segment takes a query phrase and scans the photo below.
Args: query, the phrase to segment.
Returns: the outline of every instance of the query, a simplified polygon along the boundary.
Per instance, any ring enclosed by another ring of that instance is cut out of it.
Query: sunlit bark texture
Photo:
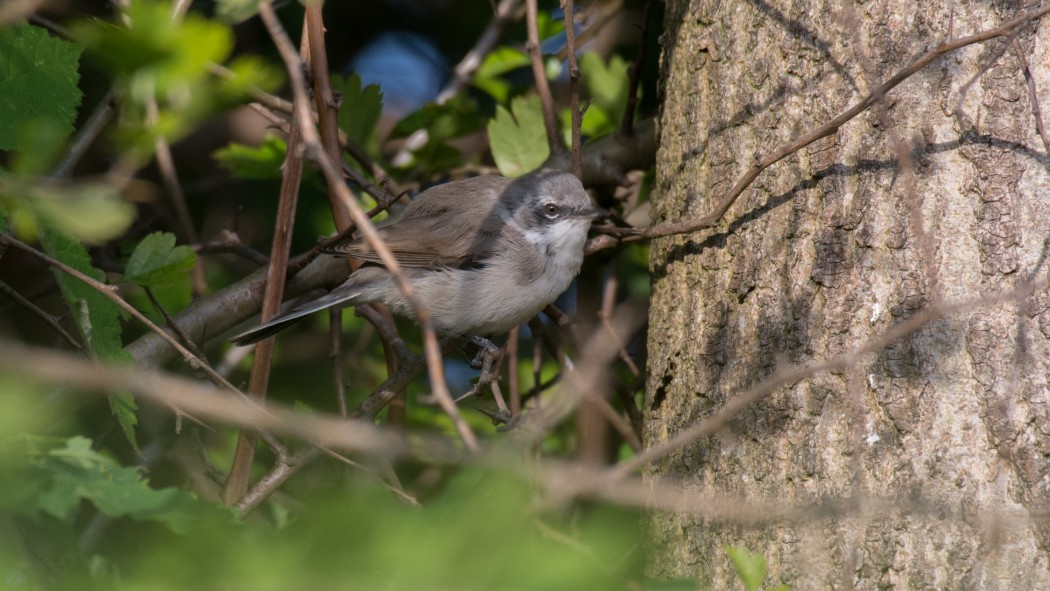
[[[717,230],[655,241],[651,253],[653,287],[646,425],[649,446],[709,416],[734,396],[785,367],[809,364],[846,354],[940,301],[955,302],[1015,289],[1030,280],[1047,281],[1046,243],[1050,226],[1050,161],[1039,136],[1019,52],[1030,66],[1045,115],[1050,109],[1050,17],[1007,37],[977,44],[939,58],[837,132],[772,166],[736,201]],[[1023,299],[1009,298],[949,314],[846,369],[820,373],[776,390],[738,416],[727,428],[678,450],[647,468],[648,479],[680,478],[701,490],[782,509],[809,507],[814,511],[777,520],[758,510],[747,524],[663,512],[651,518],[653,575],[700,577],[703,588],[740,588],[723,548],[744,544],[770,562],[768,584],[785,581],[795,589],[1050,589],[1050,391],[1050,292],[1043,286]],[[653,201],[655,223],[699,217],[761,156],[830,120],[926,51],[943,42],[997,26],[1025,10],[1016,2],[769,0],[668,0],[663,45],[660,147]]]

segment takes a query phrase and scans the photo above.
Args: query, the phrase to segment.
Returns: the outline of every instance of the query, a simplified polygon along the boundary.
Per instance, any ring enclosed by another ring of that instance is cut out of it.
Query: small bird
[[[533,317],[565,291],[579,271],[583,260],[583,248],[591,221],[603,212],[592,203],[580,181],[573,174],[546,168],[512,180],[501,176],[482,176],[431,187],[419,195],[395,222],[378,231],[440,333],[473,338],[501,334]],[[362,239],[352,239],[326,248],[325,253],[362,260],[366,262],[329,293],[229,339],[239,345],[249,344],[270,336],[307,315],[330,307],[382,303],[401,316],[414,317],[413,310],[375,251]]]

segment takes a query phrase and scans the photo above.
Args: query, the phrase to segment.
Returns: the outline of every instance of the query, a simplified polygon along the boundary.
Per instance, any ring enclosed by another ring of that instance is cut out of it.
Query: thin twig
[[[65,178],[71,175],[78,162],[115,117],[114,103],[116,92],[112,87],[102,99],[77,133],[69,148],[61,160],[49,174],[50,178]]]
[[[481,66],[485,58],[495,46],[507,25],[512,21],[517,10],[522,0],[502,0],[495,8],[493,16],[483,32],[473,46],[454,68],[452,77],[435,99],[436,104],[443,104],[453,97],[461,93],[471,82],[475,73]]]
[[[29,246],[6,233],[0,233],[0,243],[13,246],[43,261],[52,267],[84,283],[124,310],[173,347],[186,361],[192,368],[202,370],[215,383],[236,392],[240,392],[222,376],[215,371],[205,360],[196,356],[169,333],[158,326],[117,294],[113,286],[104,284],[88,276],[58,260]]]
[[[569,106],[571,118],[571,151],[572,173],[578,178],[582,178],[581,147],[582,114],[580,109],[579,90],[581,73],[577,62],[575,40],[575,17],[574,0],[561,0],[561,7],[564,15],[569,73]]]
[[[329,310],[330,324],[329,356],[332,364],[333,374],[333,383],[337,405],[340,415],[345,417],[347,413],[346,390],[343,375],[341,343],[342,327],[342,312],[341,308],[336,307]]]
[[[402,272],[399,264],[381,238],[369,218],[353,198],[341,177],[340,170],[328,159],[307,108],[301,62],[269,2],[262,2],[259,7],[260,14],[286,65],[295,98],[296,113],[300,121],[307,150],[324,174],[329,185],[335,187],[343,205],[347,207],[367,244],[374,250],[397,283],[405,298],[410,304],[419,323],[423,329],[424,347],[431,386],[443,409],[449,416],[468,450],[475,454],[480,450],[476,437],[453,402],[444,376],[440,349],[430,314],[418,300],[411,285]]]
[[[777,372],[727,401],[721,408],[705,419],[675,434],[665,441],[655,444],[637,455],[616,465],[609,469],[609,478],[614,479],[625,478],[636,470],[723,428],[743,411],[780,387],[795,383],[819,373],[847,368],[859,362],[864,356],[881,351],[894,342],[919,330],[937,318],[963,310],[996,304],[1005,301],[1019,299],[1047,286],[1047,280],[1026,283],[1013,290],[954,303],[936,303],[892,327],[884,333],[873,338],[854,350],[826,360],[814,362],[804,366],[786,368]]]
[[[641,76],[647,56],[648,34],[648,28],[653,0],[646,0],[644,7],[640,27],[640,45],[635,61],[628,71],[629,77],[628,81],[627,102],[620,128],[621,135],[628,136],[633,133],[633,126],[638,99]]]
[[[933,241],[926,229],[925,219],[922,210],[923,197],[917,189],[918,180],[915,171],[911,146],[901,138],[890,116],[884,94],[877,99],[873,108],[876,116],[885,130],[889,142],[895,153],[903,198],[908,214],[908,226],[911,238],[915,242],[919,255],[919,261],[926,283],[924,287],[927,298],[936,300],[939,296],[939,276],[936,266],[932,264],[935,254]],[[867,45],[852,9],[845,8],[846,27],[854,32],[853,38],[857,57],[869,85],[876,81],[876,69],[867,49]]]
[[[278,314],[282,303],[298,196],[303,170],[303,154],[300,149],[301,133],[299,120],[293,120],[290,127],[286,157],[282,167],[282,178],[270,256],[259,322],[265,322]],[[238,437],[233,460],[223,492],[223,500],[228,506],[237,503],[246,493],[249,486],[255,446],[255,434],[243,432]],[[262,340],[255,346],[248,386],[248,394],[263,401],[266,397],[275,343],[273,336]],[[306,46],[304,29],[303,49],[305,53]]]
[[[516,416],[521,412],[520,374],[519,355],[521,326],[516,326],[509,331],[506,356],[507,362],[507,375],[509,404],[512,417]]]
[[[1010,32],[1008,39],[998,47],[990,58],[986,60],[983,66],[975,73],[960,87],[958,99],[956,101],[953,111],[961,123],[963,121],[962,112],[962,107],[971,87],[991,69],[1011,46],[1013,42],[1021,31],[1021,27],[1018,27]]]
[[[185,196],[179,180],[169,142],[165,137],[158,135],[155,145],[155,159],[164,185],[175,209],[177,221],[181,231],[183,244],[199,244],[198,235],[190,217]],[[202,262],[198,260],[191,273],[194,292],[198,296],[208,292]],[[181,20],[192,4],[194,0],[173,0],[170,20],[177,22]],[[149,125],[156,126],[159,116],[159,110],[156,96],[151,96],[147,103],[147,117]]]
[[[200,255],[229,253],[242,257],[254,263],[259,266],[266,266],[269,262],[269,258],[264,254],[241,242],[237,234],[224,229],[220,235],[220,238],[206,244],[195,245],[191,247]]]
[[[324,36],[324,29],[321,11],[324,3],[318,2],[306,2],[305,7],[306,19],[304,33],[304,40],[309,47],[308,58],[303,60],[310,69],[314,98],[314,104],[318,117],[318,129],[321,143],[329,161],[333,163],[341,163],[338,133],[338,106],[331,85]],[[334,183],[328,183],[328,193],[336,226],[340,230],[346,229],[353,223],[342,201]],[[338,185],[342,185],[344,181],[340,177]]]
[[[612,322],[617,299],[619,257],[615,257],[609,264],[606,270],[602,294],[602,303],[598,315],[603,327],[619,348],[619,357],[637,379],[641,372],[626,350],[626,345],[615,329]]]
[[[154,146],[155,154],[154,156],[161,178],[175,211],[182,242],[186,244],[198,244],[199,240],[196,230],[192,222],[187,205],[185,195],[178,177],[173,156],[168,141],[162,137],[158,137]],[[192,281],[194,293],[199,296],[207,292],[202,262],[198,260],[192,271]],[[152,125],[156,125],[159,114],[156,98],[151,98],[147,104],[148,121]]]
[[[1050,157],[1050,141],[1045,130],[1035,81],[1029,68],[1027,60],[1019,43],[1014,39],[1012,44],[1019,61],[1022,67],[1022,72],[1026,80],[1029,92],[1029,97],[1035,121],[1037,133],[1042,141],[1046,155]]]
[[[151,302],[156,310],[160,313],[165,320],[166,324],[172,331],[186,346],[190,350],[198,357],[206,360],[207,358],[196,343],[181,328],[159,301],[151,288],[147,286],[142,286],[148,298]]]
[[[892,89],[943,55],[968,46],[995,38],[1012,35],[1018,28],[1050,12],[1050,3],[1011,20],[1001,26],[966,37],[946,42],[925,53],[855,104],[828,122],[794,141],[755,161],[731,189],[720,199],[709,214],[698,219],[663,223],[642,229],[605,226],[598,228],[607,234],[597,237],[588,243],[586,251],[592,253],[625,242],[631,242],[689,233],[715,227],[737,199],[765,169],[814,142],[835,133],[840,127],[869,108]]]
[[[537,0],[526,0],[527,46],[527,50],[531,58],[531,65],[537,93],[541,102],[544,124],[551,155],[565,153],[565,148],[558,135],[554,105],[553,100],[544,65],[541,44],[538,31]]]
[[[13,300],[18,304],[39,318],[47,324],[79,353],[85,353],[84,347],[67,331],[62,327],[57,317],[46,312],[24,297],[11,287],[2,281],[0,281],[0,292],[2,292]]]

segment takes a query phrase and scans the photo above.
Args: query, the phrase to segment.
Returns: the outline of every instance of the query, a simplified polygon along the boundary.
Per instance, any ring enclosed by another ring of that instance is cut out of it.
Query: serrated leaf
[[[120,322],[121,311],[116,305],[89,286],[61,271],[53,270],[57,283],[81,335],[83,344],[96,359],[120,365],[131,365],[135,360],[122,348],[122,332]],[[41,227],[40,242],[46,253],[82,273],[100,281],[105,281],[105,274],[91,265],[90,257],[83,245],[54,227],[45,224]],[[137,424],[136,404],[133,398],[123,393],[111,394],[111,409],[132,446],[137,449],[134,429]]]
[[[121,466],[111,459],[92,449],[90,440],[83,437],[73,437],[66,440],[55,440],[42,438],[28,438],[29,472],[23,475],[17,509],[24,513],[41,511],[69,522],[76,514],[82,501],[89,501],[103,514],[115,518],[126,516],[135,519],[161,522],[176,533],[184,533],[192,530],[202,519],[222,515],[223,511],[214,505],[199,500],[190,494],[174,488],[152,489],[136,469]]]
[[[354,73],[344,78],[338,75],[332,76],[332,85],[334,90],[342,94],[342,101],[338,115],[339,127],[346,133],[349,138],[359,145],[365,145],[374,131],[382,110],[383,102],[383,96],[379,86],[372,84],[362,87],[362,83],[358,74]]]
[[[281,167],[286,156],[287,146],[283,139],[268,134],[258,147],[251,147],[243,144],[231,143],[226,147],[215,151],[213,156],[220,164],[238,178],[254,180],[281,178]]]
[[[172,233],[156,232],[145,237],[136,247],[128,261],[125,269],[124,280],[146,286],[153,287],[168,285],[186,277],[186,273],[196,265],[197,255],[187,246],[175,246],[176,238]]]
[[[67,137],[72,131],[77,109],[83,96],[77,85],[79,80],[78,63],[83,48],[76,45],[50,36],[44,29],[26,24],[0,28],[0,114],[0,149],[20,149],[23,139],[18,137],[19,130],[31,122],[43,120],[51,123]]]
[[[147,236],[136,246],[125,268],[124,281],[136,283],[153,290],[154,295],[168,312],[176,312],[186,307],[192,300],[189,271],[197,264],[197,255],[187,246],[175,246],[176,240],[174,234],[158,232]]]
[[[767,565],[764,557],[759,553],[752,553],[746,546],[730,547],[726,546],[726,550],[744,586],[747,591],[757,591],[761,586],[766,576]]]
[[[510,111],[499,105],[495,118],[489,122],[488,129],[490,144],[494,159],[502,174],[508,177],[518,177],[540,167],[549,155],[549,146],[546,138],[542,112],[539,98],[535,96],[515,98],[512,102]]]

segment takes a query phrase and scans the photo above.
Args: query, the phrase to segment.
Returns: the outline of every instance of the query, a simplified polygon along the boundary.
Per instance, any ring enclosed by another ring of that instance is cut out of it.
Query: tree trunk
[[[650,446],[711,415],[736,395],[784,367],[805,365],[845,355],[939,302],[956,302],[1015,289],[1033,279],[1044,285],[1029,295],[955,310],[843,370],[823,372],[775,390],[716,434],[691,443],[650,466],[646,478],[682,480],[691,488],[787,511],[788,519],[760,513],[747,522],[666,513],[651,516],[650,529],[656,545],[649,566],[657,577],[699,577],[703,589],[741,588],[724,547],[743,545],[764,555],[769,564],[768,586],[783,580],[795,589],[837,588],[1050,589],[1050,421],[1050,301],[1045,250],[1050,226],[1050,160],[1038,135],[1018,50],[1030,64],[1045,112],[1050,110],[1050,19],[1023,27],[1013,46],[1005,37],[942,56],[836,132],[770,167],[743,193],[716,230],[655,241],[651,249],[653,284],[645,437]],[[668,0],[663,41],[663,106],[653,206],[654,223],[701,218],[760,157],[830,120],[926,51],[943,42],[997,26],[1024,11],[1017,2],[770,0]],[[991,67],[967,88],[967,82],[991,62]]]

